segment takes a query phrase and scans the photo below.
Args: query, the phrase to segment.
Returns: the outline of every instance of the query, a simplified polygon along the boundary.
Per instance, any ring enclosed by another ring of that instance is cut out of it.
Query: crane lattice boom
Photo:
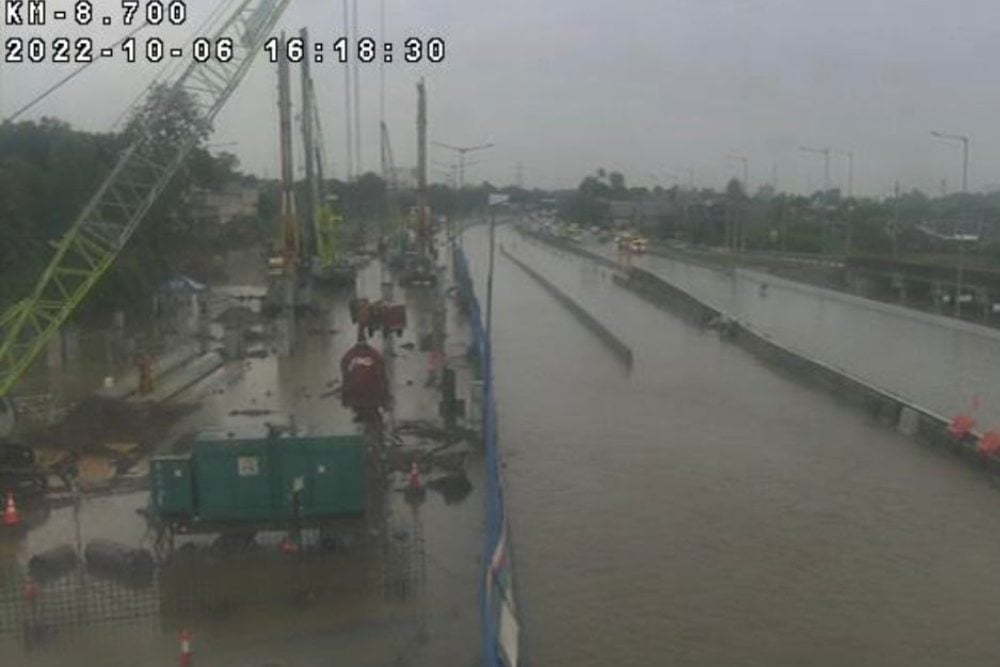
[[[54,256],[31,294],[0,316],[0,397],[6,395],[38,354],[113,263],[144,217],[198,141],[200,128],[192,126],[189,136],[183,136],[164,152],[155,137],[156,114],[167,110],[162,106],[123,152],[109,175],[59,242]],[[291,0],[244,0],[213,37],[213,44],[224,38],[232,39],[233,55],[226,63],[213,59],[203,63],[193,62],[174,83],[175,90],[188,94],[204,123],[210,124],[246,74],[256,54],[261,51],[266,37]]]

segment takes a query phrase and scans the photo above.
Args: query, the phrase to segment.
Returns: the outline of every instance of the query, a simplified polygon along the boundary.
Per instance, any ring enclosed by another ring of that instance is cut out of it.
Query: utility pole
[[[344,78],[345,90],[344,94],[345,104],[346,141],[347,155],[347,165],[345,182],[349,183],[354,179],[353,132],[353,122],[352,117],[353,113],[352,98],[352,77],[350,64],[344,67]],[[347,33],[350,23],[348,0],[343,0],[343,31]]]
[[[380,89],[379,105],[380,121],[380,125],[385,125],[386,80],[385,73],[385,57],[379,59]],[[379,31],[379,44],[385,44],[386,18],[385,0],[380,0]],[[386,165],[383,160],[382,169],[383,174],[385,174]]]
[[[800,146],[799,151],[822,155],[824,160],[824,181],[822,203],[823,201],[823,218],[821,230],[821,253],[825,253],[829,222],[827,215],[827,199],[830,190],[829,161],[831,150],[829,147],[820,149]]]
[[[800,146],[799,151],[823,155],[824,161],[824,197],[830,191],[829,160],[831,149],[829,148],[824,148],[820,149]]]
[[[848,198],[853,197],[853,179],[854,157],[854,153],[850,151],[839,152],[839,154],[846,157],[848,162],[847,181],[847,188],[846,193]]]
[[[737,220],[735,213],[732,217],[733,233],[733,243],[737,252],[742,252],[745,248],[745,229],[743,212],[742,211]],[[728,154],[727,159],[737,161],[742,164],[742,185],[745,197],[749,200],[750,196],[749,183],[749,161],[746,156],[734,154]]]
[[[357,58],[349,58],[349,67],[353,62],[354,76],[354,88],[353,92],[355,129],[354,134],[355,147],[354,152],[356,160],[356,176],[360,177],[364,169],[363,164],[361,142],[360,78],[360,70]],[[352,33],[351,44],[356,47],[358,40],[358,0],[353,0]]]
[[[427,251],[427,226],[428,204],[427,179],[427,139],[426,94],[424,81],[422,78],[417,86],[418,96],[417,123],[417,154],[418,158],[417,171],[417,204],[418,208],[417,225],[417,236],[418,252],[424,255]]]
[[[278,64],[279,82],[279,107],[281,174],[282,179],[281,216],[282,221],[284,272],[286,276],[293,277],[296,271],[300,247],[295,209],[294,176],[294,165],[292,151],[292,117],[290,83],[290,67],[286,50],[287,42],[283,32],[280,39]]]
[[[301,65],[301,89],[302,99],[301,114],[306,177],[308,192],[302,238],[303,252],[304,257],[311,258],[316,252],[314,240],[316,225],[316,218],[319,207],[319,188],[316,176],[314,127],[313,122],[313,87],[310,71],[309,58],[303,58]],[[303,44],[309,44],[309,34],[307,28],[303,28],[300,33]]]
[[[900,188],[899,183],[897,180],[894,185],[893,225],[892,240],[892,255],[894,259],[898,257],[898,244],[899,222],[899,206]]]
[[[956,240],[959,245],[958,263],[956,269],[956,284],[954,314],[957,319],[961,317],[961,303],[964,261],[964,234],[961,234],[956,221]],[[942,139],[961,142],[963,147],[962,174],[962,195],[968,194],[967,184],[969,147],[969,137],[964,135],[946,133],[931,131],[931,135]],[[967,196],[965,196],[965,218],[971,217],[968,208],[969,204]]]

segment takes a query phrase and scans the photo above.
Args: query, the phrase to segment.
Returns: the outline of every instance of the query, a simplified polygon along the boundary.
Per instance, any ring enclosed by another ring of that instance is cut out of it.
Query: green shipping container
[[[295,515],[295,491],[299,493],[299,511],[301,517],[338,516],[359,514],[365,510],[366,483],[365,454],[366,448],[364,438],[359,435],[312,437],[285,437],[276,441],[273,452],[278,463],[280,481],[278,495],[282,516],[290,518]]]
[[[201,519],[211,521],[254,520],[263,521],[279,518],[279,510],[274,492],[276,485],[276,468],[272,455],[272,449],[276,443],[265,439],[217,439],[211,436],[202,436],[195,442],[192,456],[198,503],[198,514]]]
[[[194,489],[190,456],[173,456],[152,458],[150,471],[151,485],[151,504],[154,515],[169,517],[192,516],[195,512]]]

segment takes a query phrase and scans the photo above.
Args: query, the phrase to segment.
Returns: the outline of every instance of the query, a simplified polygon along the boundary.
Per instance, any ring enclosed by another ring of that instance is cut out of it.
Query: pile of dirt
[[[75,452],[105,452],[109,445],[130,443],[142,448],[152,443],[183,415],[191,411],[192,407],[184,405],[150,406],[134,404],[118,399],[96,396],[91,396],[76,404],[59,422],[27,436],[32,446],[62,449]]]

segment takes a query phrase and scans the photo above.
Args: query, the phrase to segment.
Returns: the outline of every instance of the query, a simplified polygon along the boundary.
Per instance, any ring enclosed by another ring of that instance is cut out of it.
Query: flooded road
[[[635,350],[635,364],[630,375],[605,346],[518,268],[498,255],[494,303],[494,343],[501,438],[523,622],[523,653],[533,665],[928,665],[993,664],[1000,660],[1000,571],[995,567],[1000,534],[991,529],[1000,502],[997,492],[967,467],[891,432],[818,392],[777,374],[737,348],[635,298],[614,286],[606,269],[510,233],[499,234],[507,249],[573,296]],[[467,232],[465,244],[481,294],[485,295],[486,232],[480,228]]]
[[[61,625],[51,640],[28,652],[14,623],[25,614],[18,572],[34,554],[60,544],[74,544],[78,527],[82,544],[97,537],[149,548],[152,538],[139,511],[147,506],[149,491],[85,497],[77,519],[71,507],[55,508],[21,539],[0,539],[0,665],[100,667],[177,664],[179,629],[193,630],[198,664],[240,667],[270,664],[307,667],[318,664],[383,665],[398,663],[420,665],[473,664],[480,651],[478,604],[482,531],[482,459],[473,453],[466,467],[472,490],[458,499],[430,490],[421,505],[411,505],[394,488],[404,485],[405,475],[394,477],[388,496],[387,556],[347,546],[319,559],[281,556],[271,535],[261,534],[257,551],[216,556],[187,568],[183,559],[150,587],[135,589],[95,582],[72,573],[50,586],[43,584],[32,614],[46,624]],[[349,433],[357,429],[334,390],[340,384],[339,359],[356,340],[345,293],[319,295],[321,314],[299,321],[294,354],[283,357],[268,339],[256,347],[262,354],[227,364],[185,391],[177,400],[197,405],[197,410],[175,427],[173,437],[207,428],[237,431],[269,421],[314,433]],[[436,419],[437,391],[425,387],[429,356],[416,343],[430,332],[430,291],[397,289],[392,301],[407,305],[409,323],[387,363],[394,381],[395,420]],[[379,300],[385,276],[376,262],[359,274],[357,294]],[[447,330],[457,334],[446,349],[461,366],[463,324],[451,310]],[[251,286],[217,290],[217,294],[245,294],[256,290]],[[192,543],[209,544],[214,536],[191,538]],[[170,451],[171,437],[162,444],[160,452]],[[196,609],[183,606],[195,599]],[[226,304],[214,304],[213,313]]]
[[[984,430],[1000,427],[1000,376],[994,370],[1000,366],[1000,330],[808,285],[747,269],[728,272],[661,256],[647,255],[633,259],[634,265],[650,271],[722,311],[729,314],[784,345],[790,347],[949,418],[962,411],[971,411],[974,395],[982,400],[974,414]],[[615,252],[605,247],[594,249],[613,259]]]

